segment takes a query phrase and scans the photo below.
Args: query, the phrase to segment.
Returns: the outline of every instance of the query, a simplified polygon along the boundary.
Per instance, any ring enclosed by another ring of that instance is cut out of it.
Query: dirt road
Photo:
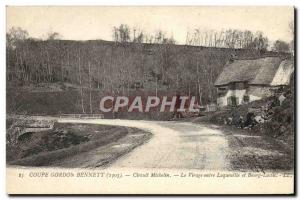
[[[121,157],[108,167],[113,168],[159,168],[182,169],[222,170],[254,171],[283,170],[291,170],[293,165],[292,160],[292,153],[284,148],[283,146],[274,140],[255,135],[251,136],[230,131],[225,131],[218,126],[197,124],[186,122],[178,122],[168,121],[164,122],[150,121],[116,120],[74,120],[60,119],[59,122],[85,123],[114,125],[132,127],[138,128],[152,132],[153,138],[147,143],[135,149],[131,152]]]

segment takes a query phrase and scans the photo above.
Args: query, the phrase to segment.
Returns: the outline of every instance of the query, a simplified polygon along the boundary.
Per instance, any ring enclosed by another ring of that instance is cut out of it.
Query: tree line
[[[262,31],[253,32],[248,30],[228,29],[219,31],[215,30],[210,30],[198,28],[188,32],[187,31],[185,45],[212,47],[227,48],[251,49],[260,50],[270,50],[278,52],[289,52],[293,51],[293,40],[289,43],[281,40],[277,40],[272,43]],[[113,27],[113,32],[112,37],[115,42],[122,43],[132,42],[137,43],[164,44],[177,44],[173,36],[167,38],[167,34],[161,30],[156,32],[155,34],[148,34],[140,28],[132,27],[125,24],[121,24],[121,25]],[[294,35],[293,28],[294,30],[293,23],[290,23],[290,30]]]

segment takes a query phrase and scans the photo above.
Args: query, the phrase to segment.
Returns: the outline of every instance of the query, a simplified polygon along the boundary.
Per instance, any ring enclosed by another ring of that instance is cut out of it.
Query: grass
[[[19,140],[17,145],[7,145],[7,161],[9,165],[36,166],[48,166],[51,162],[68,157],[84,152],[86,152],[97,147],[105,145],[109,143],[114,142],[125,136],[128,132],[126,128],[122,127],[102,126],[97,125],[75,124],[55,124],[53,129],[54,130],[28,134],[29,135]]]

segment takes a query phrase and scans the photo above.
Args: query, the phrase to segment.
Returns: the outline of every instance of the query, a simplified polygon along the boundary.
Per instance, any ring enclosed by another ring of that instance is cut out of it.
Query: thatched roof
[[[280,65],[270,85],[275,86],[282,85],[286,85],[290,84],[291,76],[294,71],[294,64],[293,60],[289,60],[291,59],[287,60],[283,60]]]
[[[267,57],[263,58],[248,60],[234,60],[233,62],[226,64],[222,73],[220,74],[215,83],[215,86],[226,85],[232,82],[248,82],[248,84],[270,85],[280,65],[283,60],[278,57]]]

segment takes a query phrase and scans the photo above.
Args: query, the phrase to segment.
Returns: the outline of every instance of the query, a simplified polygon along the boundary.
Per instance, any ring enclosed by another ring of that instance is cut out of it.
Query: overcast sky
[[[120,25],[122,23],[127,24],[132,27],[138,27],[149,33],[154,33],[159,30],[165,31],[169,36],[173,35],[174,39],[180,44],[184,44],[186,40],[186,35],[187,31],[197,28],[218,30],[231,28],[235,29],[257,31],[262,31],[271,40],[275,40],[280,39],[288,42],[292,40],[292,34],[289,28],[289,24],[293,19],[293,7],[7,7],[7,30],[14,26],[26,29],[31,37],[40,38],[45,38],[48,32],[54,31],[60,33],[64,39],[81,40],[97,39],[112,40],[112,27]]]

